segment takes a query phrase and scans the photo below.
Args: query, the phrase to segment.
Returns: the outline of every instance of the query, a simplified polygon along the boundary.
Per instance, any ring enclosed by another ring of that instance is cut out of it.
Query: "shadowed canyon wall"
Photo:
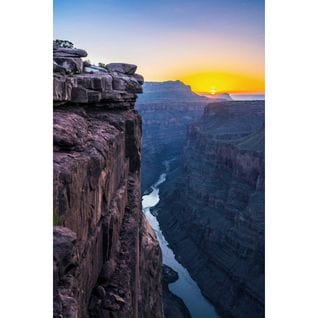
[[[136,105],[143,119],[142,174],[142,190],[146,190],[164,169],[163,162],[173,158],[166,181],[160,188],[160,202],[157,210],[160,227],[178,259],[189,271],[200,287],[202,292],[218,310],[221,317],[257,318],[264,317],[264,101],[215,101],[193,94],[190,89],[179,81],[171,82],[160,83],[145,83],[145,93]]]
[[[83,50],[60,48],[55,43],[53,53],[54,59],[53,67],[54,73],[53,91],[54,109],[54,198],[54,317],[111,317],[115,318],[144,317],[163,317],[161,274],[162,258],[160,248],[154,232],[143,215],[141,205],[140,174],[141,116],[133,109],[138,93],[142,92],[143,77],[135,73],[136,65],[111,63],[104,68],[83,65],[81,58],[88,54]]]
[[[202,117],[189,127],[180,165],[170,174],[162,190],[158,219],[165,235],[179,259],[199,285],[203,293],[218,309],[222,317],[264,317],[264,101],[245,102],[230,102],[214,103],[207,106]]]
[[[187,126],[200,116],[203,112],[204,107],[208,104],[209,99],[195,94],[191,91],[190,87],[185,85],[179,81],[169,81],[165,82],[146,82],[144,85],[144,92],[137,101],[136,107],[141,115],[143,122],[142,153],[142,167],[141,171],[142,179],[142,192],[150,187],[158,177],[163,168],[162,164],[164,160],[176,158],[171,164],[176,165],[179,159],[185,141]]]

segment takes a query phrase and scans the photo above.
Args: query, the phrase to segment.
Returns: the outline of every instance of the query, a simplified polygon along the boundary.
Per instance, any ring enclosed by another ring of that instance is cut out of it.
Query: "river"
[[[160,185],[166,181],[167,173],[162,173],[158,180],[151,188],[151,193],[143,195],[142,202],[143,212],[156,233],[162,251],[163,259],[163,263],[167,265],[177,272],[178,272],[179,278],[176,282],[169,284],[169,290],[182,299],[189,310],[193,318],[219,318],[212,304],[204,298],[196,282],[191,277],[189,273],[176,259],[174,253],[170,248],[162,233],[157,219],[150,211],[150,209],[155,207],[160,201],[159,190]],[[167,165],[165,170],[168,170]]]

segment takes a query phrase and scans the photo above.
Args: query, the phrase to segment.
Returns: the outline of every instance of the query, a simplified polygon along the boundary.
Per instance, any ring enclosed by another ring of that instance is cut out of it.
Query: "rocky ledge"
[[[155,234],[142,213],[140,187],[140,165],[141,119],[137,111],[133,109],[137,93],[142,91],[142,76],[135,74],[136,66],[121,63],[108,64],[107,69],[93,66],[85,67],[80,59],[88,54],[84,50],[60,48],[54,43],[54,89],[53,93],[54,115],[54,181],[53,185],[54,219],[54,259],[53,263],[54,281],[54,318],[64,318],[110,317],[114,318],[163,317],[161,274],[162,257],[160,248]]]
[[[80,49],[66,48],[58,47],[54,42],[53,51],[53,95],[54,107],[62,104],[75,105],[92,105],[98,107],[128,109],[133,109],[138,93],[142,93],[142,85],[144,82],[143,76],[135,73],[137,66],[132,64],[118,63],[110,63],[102,67],[91,65],[87,62],[84,64],[81,58],[87,56],[86,51]]]

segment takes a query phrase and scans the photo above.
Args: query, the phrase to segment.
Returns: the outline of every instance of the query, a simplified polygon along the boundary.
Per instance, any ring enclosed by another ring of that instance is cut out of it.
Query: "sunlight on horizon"
[[[186,84],[191,86],[191,89],[195,92],[205,92],[209,93],[213,95],[217,93],[264,93],[265,87],[264,79],[261,74],[259,75],[257,74],[253,77],[249,75],[223,72],[222,71],[216,72],[210,72],[194,74],[177,75],[176,78],[180,80]]]
[[[264,0],[255,0],[246,6],[244,1],[198,0],[199,1],[184,0],[181,8],[179,0],[165,0],[158,2],[154,2],[143,0],[136,0],[132,6],[129,0],[115,1],[92,0],[88,2],[83,0],[54,0],[54,38],[65,39],[72,41],[76,47],[85,49],[88,53],[88,59],[95,63],[101,62],[106,64],[112,62],[132,63],[138,66],[137,73],[142,74],[146,81],[158,81],[179,80],[192,87],[194,92],[211,92],[212,87],[217,92],[264,92]]]

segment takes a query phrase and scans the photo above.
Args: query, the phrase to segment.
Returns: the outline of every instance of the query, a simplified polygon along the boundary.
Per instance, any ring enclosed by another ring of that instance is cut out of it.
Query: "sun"
[[[212,87],[210,93],[212,94],[210,95],[215,95],[216,94],[216,90],[215,87]]]

